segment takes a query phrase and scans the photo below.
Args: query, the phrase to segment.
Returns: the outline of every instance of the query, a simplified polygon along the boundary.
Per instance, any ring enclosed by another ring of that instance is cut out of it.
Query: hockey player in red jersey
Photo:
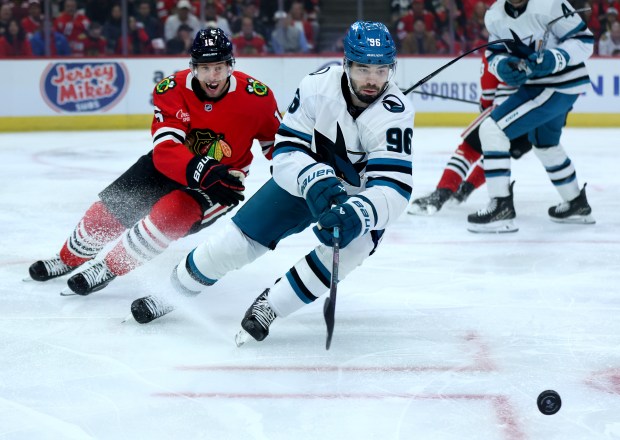
[[[484,171],[481,160],[482,154],[479,132],[479,127],[482,122],[490,113],[495,105],[500,103],[517,90],[517,88],[509,86],[499,81],[496,76],[489,72],[487,60],[483,57],[481,68],[482,69],[480,83],[482,91],[480,101],[481,114],[476,118],[462,134],[462,142],[453,153],[446,166],[435,190],[427,196],[413,200],[407,210],[408,214],[419,215],[433,215],[440,210],[447,201],[451,199],[459,204],[467,200],[473,191],[485,183]],[[513,158],[517,159],[531,149],[531,144],[525,135],[512,141],[510,150]]]
[[[259,141],[264,155],[270,159],[276,132],[280,124],[280,116],[272,91],[261,82],[240,71],[234,71],[233,45],[221,30],[208,28],[198,32],[192,45],[190,67],[160,81],[153,90],[154,116],[151,129],[154,148],[99,194],[100,199],[89,208],[55,258],[37,261],[30,266],[30,276],[37,281],[44,281],[67,274],[96,257],[95,262],[68,279],[65,294],[87,295],[103,288],[116,277],[125,274],[161,253],[175,240],[200,230],[231,210],[243,199],[243,181],[252,161],[251,147],[255,139]],[[122,237],[106,255],[98,256],[104,245]]]

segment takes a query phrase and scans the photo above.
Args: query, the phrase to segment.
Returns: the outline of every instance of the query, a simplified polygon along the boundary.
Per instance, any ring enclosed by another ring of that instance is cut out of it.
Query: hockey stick
[[[412,91],[411,93],[433,97],[450,100],[467,103],[472,104],[479,105],[478,101],[469,100],[458,98],[451,97],[444,95],[436,94],[428,92],[418,91]]]
[[[592,10],[589,6],[585,8],[582,8],[571,11],[567,11],[563,14],[550,21],[546,26],[545,31],[542,38],[539,43],[536,52],[536,63],[538,64],[542,63],[544,54],[548,41],[551,31],[551,27],[557,22],[562,19],[570,17],[575,14]],[[521,60],[517,66],[518,69],[524,71],[529,76],[532,72],[530,68],[527,64],[525,60]]]
[[[584,12],[590,11],[591,10],[590,6],[585,8],[582,8],[571,11],[567,11],[562,15],[552,20],[546,25],[546,29],[541,40],[537,50],[537,58],[536,60],[537,64],[541,64],[543,57],[543,53],[546,47],[551,30],[552,25],[564,18],[567,18],[579,13]]]
[[[334,227],[333,234],[333,247],[332,270],[331,274],[329,295],[325,301],[323,311],[327,329],[326,346],[326,350],[330,349],[331,342],[333,334],[335,322],[335,312],[337,291],[339,263],[340,235],[339,227]]]
[[[431,73],[403,92],[406,95],[421,85],[425,83],[450,66],[462,58],[480,49],[493,45],[501,43],[515,42],[511,39],[500,39],[498,40],[492,41],[485,44],[472,49],[460,55]]]

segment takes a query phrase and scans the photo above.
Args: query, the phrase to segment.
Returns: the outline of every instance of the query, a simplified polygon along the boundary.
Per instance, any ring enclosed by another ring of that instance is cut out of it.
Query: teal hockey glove
[[[341,181],[335,177],[335,173],[332,167],[322,163],[317,163],[303,169],[298,178],[298,182],[300,193],[304,197],[309,208],[314,218],[317,218],[326,211],[330,209],[332,205],[343,203],[348,198],[346,190]]]

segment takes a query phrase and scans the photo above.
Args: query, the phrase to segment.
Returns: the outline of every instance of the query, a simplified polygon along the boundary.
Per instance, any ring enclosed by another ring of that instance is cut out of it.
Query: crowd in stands
[[[479,46],[487,42],[489,36],[484,23],[484,15],[487,10],[496,0],[391,0],[392,26],[400,53],[421,55],[432,54],[458,54]],[[596,37],[595,53],[607,56],[620,56],[620,34],[618,14],[620,7],[620,0],[569,0],[575,9],[590,8],[590,11],[580,14]]]
[[[319,34],[320,0],[203,0],[204,10],[200,10],[201,0],[127,0],[128,9],[127,32],[123,33],[123,13],[119,0],[51,0],[51,28],[49,45],[44,41],[42,0],[0,0],[0,58],[44,56],[48,45],[51,56],[91,57],[117,55],[186,55],[197,30],[206,26],[217,26],[224,30],[232,40],[237,55],[316,53],[320,51],[318,38]],[[484,23],[484,13],[495,0],[390,0],[392,16],[390,26],[401,54],[460,54],[489,40]],[[596,53],[608,56],[620,56],[620,23],[618,19],[620,0],[570,0],[575,8],[592,8],[581,15],[597,38]]]

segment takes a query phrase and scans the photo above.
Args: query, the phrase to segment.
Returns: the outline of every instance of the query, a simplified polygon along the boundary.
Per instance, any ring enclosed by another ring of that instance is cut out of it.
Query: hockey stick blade
[[[333,247],[332,270],[330,284],[329,296],[325,300],[323,312],[327,329],[326,346],[326,350],[330,349],[335,323],[335,313],[337,290],[338,278],[339,260],[340,240],[341,240],[339,227],[334,227],[333,234]]]
[[[460,55],[431,73],[422,79],[412,86],[407,89],[402,93],[406,95],[421,85],[425,83],[441,72],[445,69],[453,64],[462,58],[476,51],[489,46],[502,43],[511,43],[515,41],[512,39],[500,39],[498,40],[492,41],[485,44],[472,49]]]

